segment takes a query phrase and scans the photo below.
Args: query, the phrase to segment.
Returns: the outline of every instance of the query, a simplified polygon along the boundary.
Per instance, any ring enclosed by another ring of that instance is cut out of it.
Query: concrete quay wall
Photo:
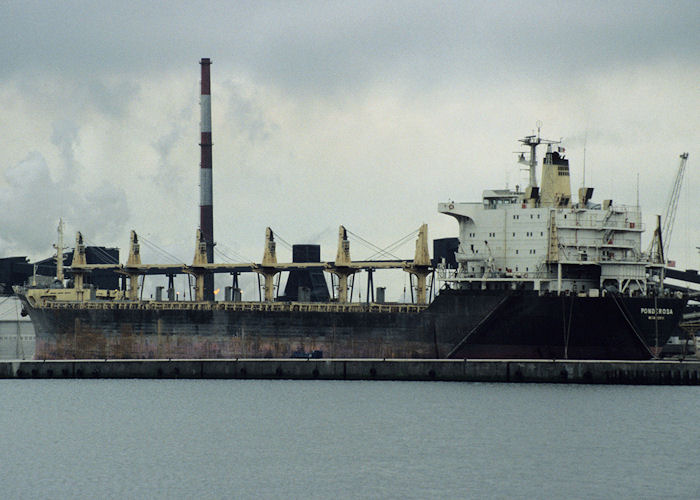
[[[447,381],[538,383],[622,384],[659,385],[700,385],[700,361],[602,361],[540,360],[448,360],[376,359],[198,359],[194,360],[26,360],[0,361],[0,378],[116,378],[223,379],[281,379]]]

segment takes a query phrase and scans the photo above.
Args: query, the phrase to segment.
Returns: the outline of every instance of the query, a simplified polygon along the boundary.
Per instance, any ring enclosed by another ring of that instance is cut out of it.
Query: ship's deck
[[[46,301],[42,307],[53,309],[88,309],[111,310],[182,310],[247,311],[302,312],[341,312],[356,313],[360,312],[379,313],[418,313],[426,309],[427,305],[395,303],[339,303],[331,302],[327,303],[301,302],[217,302],[175,301],[88,301],[84,302],[72,301]]]

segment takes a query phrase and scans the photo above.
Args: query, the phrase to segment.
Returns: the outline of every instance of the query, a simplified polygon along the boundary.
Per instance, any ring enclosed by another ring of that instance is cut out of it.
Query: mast
[[[539,119],[536,123],[537,129],[537,135],[530,135],[518,140],[520,142],[524,145],[530,147],[529,158],[525,160],[524,152],[520,152],[519,162],[528,165],[529,169],[529,181],[528,188],[538,188],[536,171],[537,163],[537,158],[536,153],[537,147],[541,144],[546,144],[551,148],[552,145],[559,144],[562,142],[546,139],[541,139],[540,134],[542,123]]]
[[[56,261],[57,265],[56,270],[56,280],[63,284],[64,279],[63,258],[63,227],[64,225],[61,217],[57,230],[58,232],[58,242],[55,246],[56,250]]]
[[[536,167],[537,163],[536,150],[537,146],[542,142],[539,135],[540,131],[539,124],[538,126],[538,131],[537,135],[530,135],[518,141],[530,148],[529,159],[528,166],[529,164],[529,180],[528,187],[537,187]]]

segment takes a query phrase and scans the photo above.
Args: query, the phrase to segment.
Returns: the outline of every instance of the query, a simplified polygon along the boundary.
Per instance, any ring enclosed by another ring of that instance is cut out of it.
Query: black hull
[[[626,297],[611,295],[603,297],[584,297],[564,295],[537,296],[526,294],[501,295],[495,294],[501,300],[489,311],[485,311],[481,322],[476,325],[461,329],[462,339],[446,356],[456,358],[587,359],[648,359],[656,355],[675,330],[682,316],[685,300],[674,298]],[[444,330],[458,324],[459,308],[468,308],[487,292],[452,292],[451,296],[455,310],[452,314],[436,317],[437,330]],[[652,308],[664,314],[647,314]]]
[[[426,310],[396,306],[354,307],[344,311],[337,306],[312,310],[295,310],[295,305],[262,307],[257,310],[242,310],[222,304],[166,303],[161,307],[140,303],[88,303],[65,307],[33,308],[25,301],[37,334],[36,359],[105,358],[195,358],[288,357],[316,352],[324,357],[347,358],[415,358],[650,359],[673,333],[681,317],[685,298],[544,296],[526,293],[444,290]]]

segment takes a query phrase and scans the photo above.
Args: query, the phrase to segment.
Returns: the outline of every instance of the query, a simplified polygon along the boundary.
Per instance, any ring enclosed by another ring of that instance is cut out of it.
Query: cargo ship
[[[658,356],[663,345],[676,330],[688,297],[664,287],[664,261],[660,243],[647,253],[641,250],[642,219],[639,207],[614,204],[611,199],[593,203],[593,188],[583,187],[572,197],[569,164],[560,142],[542,139],[539,132],[519,140],[528,150],[521,152],[518,160],[529,167],[527,188],[485,190],[480,202],[439,202],[438,211],[457,220],[459,237],[429,258],[427,225],[420,228],[412,261],[352,261],[346,228],[340,227],[335,261],[277,263],[274,234],[268,227],[261,263],[227,264],[213,262],[213,244],[209,59],[202,59],[201,219],[192,265],[164,266],[141,264],[138,237],[133,230],[126,264],[87,264],[82,236],[78,233],[68,282],[60,265],[54,287],[14,287],[36,330],[36,359],[95,358],[249,358],[263,357],[412,358],[649,359]],[[352,302],[348,284],[356,272],[400,268],[415,278],[416,303]],[[303,293],[274,300],[274,277],[283,272],[327,273],[338,280],[331,298],[320,302]],[[172,275],[184,272],[196,278],[193,300],[175,300],[171,286],[165,301],[159,292],[154,300],[139,299],[139,277],[148,274]],[[264,300],[243,302],[234,290],[222,300],[213,300],[213,273],[256,272],[264,281]],[[86,285],[89,272],[110,268],[127,277],[129,286],[105,291]],[[429,276],[443,285],[430,301],[426,295]],[[547,147],[542,160],[538,163],[537,147]],[[661,243],[660,227],[655,233],[653,241]],[[541,183],[536,173],[541,162]],[[60,241],[57,262],[62,262]]]
[[[268,227],[262,263],[222,264],[208,262],[202,232],[198,230],[194,263],[176,270],[171,267],[141,264],[137,234],[132,232],[129,256],[126,265],[87,264],[81,234],[77,238],[71,266],[72,287],[60,276],[53,288],[24,287],[15,289],[36,329],[36,359],[75,358],[230,358],[253,357],[417,358],[653,359],[678,326],[687,298],[663,287],[663,264],[641,249],[642,221],[640,207],[591,202],[593,188],[580,187],[576,201],[570,196],[569,163],[557,142],[544,140],[537,134],[519,140],[530,148],[529,157],[520,156],[531,168],[528,188],[485,190],[481,202],[439,202],[437,211],[455,218],[459,228],[456,248],[429,259],[427,225],[420,228],[414,258],[406,261],[352,261],[347,231],[340,226],[336,259],[331,262],[277,263],[273,233]],[[348,294],[348,278],[363,269],[401,268],[417,277],[416,303],[350,302]],[[324,302],[273,299],[273,278],[278,272],[319,270],[337,276],[337,297]],[[257,272],[265,279],[265,296],[263,301],[244,302],[234,295],[222,301],[205,300],[206,273]],[[138,277],[152,272],[183,272],[195,276],[195,300],[139,300]],[[85,274],[112,266],[130,278],[128,290],[101,290],[85,285]],[[430,304],[426,296],[428,276],[434,276],[443,285]],[[541,185],[537,185],[537,146],[547,145],[541,164]]]

